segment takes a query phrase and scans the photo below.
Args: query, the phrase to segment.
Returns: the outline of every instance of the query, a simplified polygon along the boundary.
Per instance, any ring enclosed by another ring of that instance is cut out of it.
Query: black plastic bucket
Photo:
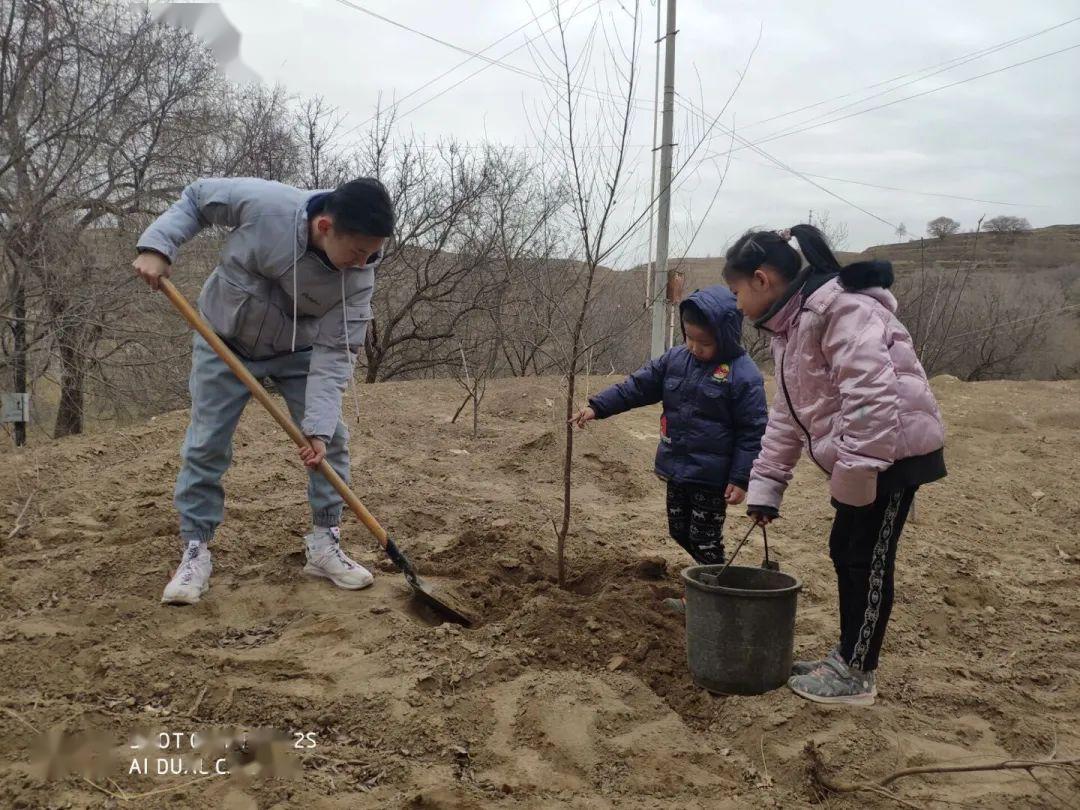
[[[695,684],[713,693],[748,695],[762,694],[785,684],[790,675],[792,665],[797,597],[802,585],[799,579],[787,573],[760,567],[729,566],[718,579],[724,565],[690,566],[682,571],[686,594],[686,624],[688,664]]]

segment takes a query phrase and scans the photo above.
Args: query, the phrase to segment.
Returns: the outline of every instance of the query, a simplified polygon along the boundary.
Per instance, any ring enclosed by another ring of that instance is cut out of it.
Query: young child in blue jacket
[[[742,316],[736,306],[735,296],[724,286],[714,286],[696,291],[679,306],[685,343],[652,360],[625,380],[597,393],[572,420],[578,427],[638,407],[663,402],[655,471],[667,484],[667,510],[670,536],[699,564],[720,564],[726,561],[722,533],[727,506],[742,503],[768,418],[762,374],[741,345]],[[678,610],[681,603],[668,605]]]

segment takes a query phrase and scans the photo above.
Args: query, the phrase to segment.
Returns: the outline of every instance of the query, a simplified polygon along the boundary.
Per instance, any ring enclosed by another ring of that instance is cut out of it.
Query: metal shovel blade
[[[415,597],[452,620],[465,626],[471,626],[474,622],[474,617],[465,605],[448,592],[439,590],[420,579],[412,564],[391,538],[387,536],[385,550],[393,563],[402,571]]]

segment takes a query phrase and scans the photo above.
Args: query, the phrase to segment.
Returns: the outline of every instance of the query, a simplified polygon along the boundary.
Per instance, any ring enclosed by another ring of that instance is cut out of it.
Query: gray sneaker
[[[336,527],[330,529],[315,529],[312,533],[305,536],[306,546],[306,563],[302,572],[311,575],[328,579],[340,588],[354,590],[365,588],[373,583],[374,577],[366,568],[350,558],[340,547],[340,530]]]
[[[182,559],[171,580],[165,587],[161,601],[166,604],[181,605],[192,605],[198,603],[201,597],[208,589],[212,567],[211,554],[205,543],[190,541],[187,545]]]
[[[832,659],[840,660],[839,647],[835,646],[829,651],[824,659],[804,661],[797,661],[792,665],[791,674],[793,676],[805,675],[810,673],[824,665],[827,660]]]
[[[830,658],[825,660],[822,666],[807,674],[790,677],[788,687],[796,694],[804,698],[818,703],[860,705],[873,705],[877,693],[874,672],[865,672],[849,667],[842,661],[837,658]]]

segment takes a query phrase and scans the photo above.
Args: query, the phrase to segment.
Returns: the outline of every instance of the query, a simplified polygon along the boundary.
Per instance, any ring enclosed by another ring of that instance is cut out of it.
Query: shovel
[[[471,614],[448,594],[441,594],[419,578],[411,562],[349,487],[324,458],[317,469],[331,484],[354,513],[375,538],[390,559],[404,575],[414,595],[423,602],[455,621],[467,626],[472,624]],[[309,448],[310,443],[287,413],[272,400],[265,389],[169,280],[161,277],[160,288],[183,317],[208,343],[284,430],[299,448]]]

